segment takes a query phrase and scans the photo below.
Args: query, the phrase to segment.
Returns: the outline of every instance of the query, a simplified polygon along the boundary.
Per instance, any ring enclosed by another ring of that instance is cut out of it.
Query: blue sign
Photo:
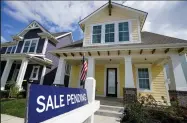
[[[44,121],[54,117],[70,111],[80,107],[86,104],[88,104],[87,94],[85,89],[72,88],[60,87],[52,86],[48,86],[32,84],[30,86],[29,93],[28,112],[28,123],[36,123]]]

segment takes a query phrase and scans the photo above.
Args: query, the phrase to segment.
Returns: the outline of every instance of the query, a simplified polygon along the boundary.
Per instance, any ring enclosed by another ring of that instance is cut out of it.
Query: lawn
[[[26,100],[27,99],[1,99],[1,114],[6,114],[19,117],[24,118],[25,114]]]

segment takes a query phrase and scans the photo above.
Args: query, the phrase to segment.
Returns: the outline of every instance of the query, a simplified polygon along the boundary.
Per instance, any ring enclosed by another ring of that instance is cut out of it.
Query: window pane
[[[11,53],[14,53],[16,48],[16,46],[13,46]]]
[[[110,34],[105,34],[105,42],[114,42],[114,33],[108,33]]]
[[[29,52],[34,52],[35,51],[36,43],[37,45],[37,40],[33,40],[31,44],[31,46]]]
[[[124,23],[119,23],[119,31],[128,31],[128,22],[122,22]]]
[[[144,89],[150,89],[149,80],[149,73],[148,68],[139,68],[138,70],[139,84],[139,88]]]
[[[114,42],[114,24],[106,24],[105,27],[105,42]]]
[[[7,51],[7,55],[8,53],[9,55],[12,49],[12,47],[8,47]]]
[[[26,41],[24,46],[28,46],[27,47],[30,45],[30,41]]]
[[[23,52],[24,53],[26,53],[28,51],[28,47],[24,47]]]
[[[101,32],[101,25],[97,25],[99,26],[93,26],[93,34],[100,34]]]
[[[100,43],[101,41],[101,34],[97,35],[93,35],[92,38],[92,42],[95,43]]]
[[[34,73],[36,73],[38,69],[39,68],[34,68]]]
[[[119,41],[129,41],[129,32],[119,32]]]
[[[36,78],[36,73],[33,73],[33,74],[32,78]]]

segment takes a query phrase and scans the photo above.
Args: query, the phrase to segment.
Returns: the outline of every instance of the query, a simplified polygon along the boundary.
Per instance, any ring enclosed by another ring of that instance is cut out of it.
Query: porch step
[[[104,105],[100,105],[100,109],[96,112],[95,111],[95,115],[107,116],[111,117],[120,118],[121,117],[123,113],[123,109],[125,109],[123,107],[111,106]]]

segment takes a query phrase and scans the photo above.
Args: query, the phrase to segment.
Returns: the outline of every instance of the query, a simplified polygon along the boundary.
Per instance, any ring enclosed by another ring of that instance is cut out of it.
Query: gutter
[[[130,50],[145,49],[155,49],[170,48],[180,48],[182,47],[187,48],[187,43],[178,43],[174,44],[162,44],[146,45],[135,45],[127,46],[129,45],[123,46],[111,46],[111,44],[108,48],[107,46],[105,47],[91,47],[87,46],[89,47],[73,48],[66,48],[59,50],[49,51],[49,53],[56,53],[67,52],[71,52],[75,51],[73,52],[86,51],[96,51],[100,50],[98,51],[118,50]]]

